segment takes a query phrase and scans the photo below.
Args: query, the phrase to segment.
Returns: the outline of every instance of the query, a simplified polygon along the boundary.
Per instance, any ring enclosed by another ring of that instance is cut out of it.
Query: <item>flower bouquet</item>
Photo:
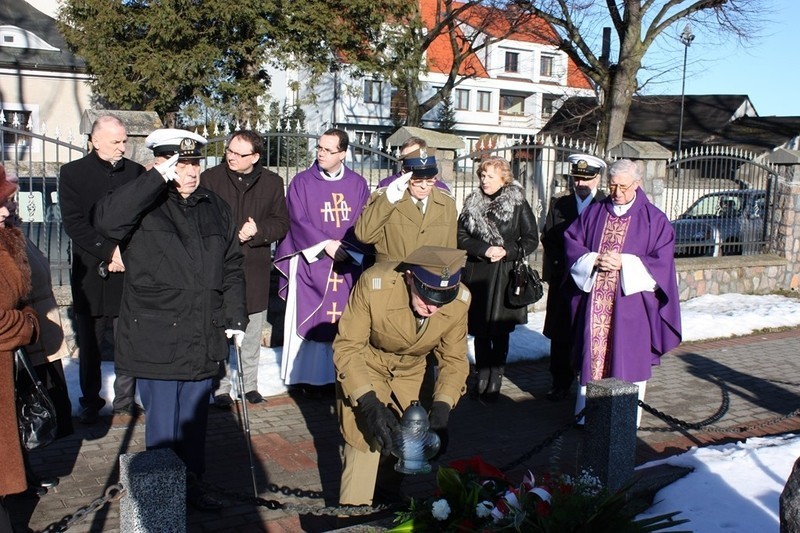
[[[414,532],[487,532],[510,530],[525,532],[560,533],[568,532],[615,533],[656,531],[684,523],[689,520],[673,520],[677,512],[640,520],[634,520],[635,513],[628,507],[627,487],[615,492],[605,489],[598,479],[585,472],[578,479],[565,475],[545,475],[537,482],[530,470],[519,485],[512,484],[502,472],[478,457],[467,460],[454,461],[438,470],[436,495],[424,501],[412,499],[408,510],[397,513],[395,520],[398,524],[389,533]]]

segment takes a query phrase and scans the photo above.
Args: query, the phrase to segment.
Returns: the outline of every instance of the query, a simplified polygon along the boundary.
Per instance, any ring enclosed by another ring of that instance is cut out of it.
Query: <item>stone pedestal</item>
[[[587,410],[585,418],[582,469],[589,471],[611,490],[616,490],[623,486],[632,476],[635,464],[636,430],[636,414],[638,398],[638,386],[612,377],[598,381],[590,382],[587,387]]]
[[[184,464],[171,449],[160,449],[130,454],[123,454],[120,458],[120,482],[127,491],[120,502],[120,530],[128,533],[160,532],[181,533],[186,531],[186,474]]]

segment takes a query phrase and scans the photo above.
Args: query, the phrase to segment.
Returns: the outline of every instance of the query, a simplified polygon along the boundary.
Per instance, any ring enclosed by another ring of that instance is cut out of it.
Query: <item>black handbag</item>
[[[46,389],[39,379],[32,365],[24,348],[17,348],[15,352],[16,371],[15,376],[15,387],[17,416],[21,442],[25,449],[32,450],[46,446],[55,440],[57,433],[57,424],[55,407]]]
[[[509,280],[507,288],[507,303],[509,307],[514,308],[526,307],[538,301],[542,298],[544,293],[543,284],[539,274],[536,269],[531,268],[528,262],[527,256],[524,255],[524,250],[520,247],[519,254],[519,258],[515,261],[512,269],[509,274]]]

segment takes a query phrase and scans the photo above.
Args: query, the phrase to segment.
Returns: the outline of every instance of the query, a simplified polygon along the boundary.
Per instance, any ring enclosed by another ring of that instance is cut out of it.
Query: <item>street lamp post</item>
[[[683,122],[684,116],[685,78],[686,80],[686,68],[688,52],[688,49],[695,37],[691,30],[691,25],[687,23],[680,36],[680,40],[684,47],[683,69],[682,78],[681,102],[678,143],[677,148],[678,165],[677,163],[678,178],[680,176],[680,161],[682,145]]]

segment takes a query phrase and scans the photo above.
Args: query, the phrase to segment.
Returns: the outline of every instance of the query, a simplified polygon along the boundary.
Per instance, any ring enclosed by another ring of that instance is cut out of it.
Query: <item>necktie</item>
[[[421,214],[424,216],[424,210],[423,201],[421,200],[415,200],[416,205]]]

